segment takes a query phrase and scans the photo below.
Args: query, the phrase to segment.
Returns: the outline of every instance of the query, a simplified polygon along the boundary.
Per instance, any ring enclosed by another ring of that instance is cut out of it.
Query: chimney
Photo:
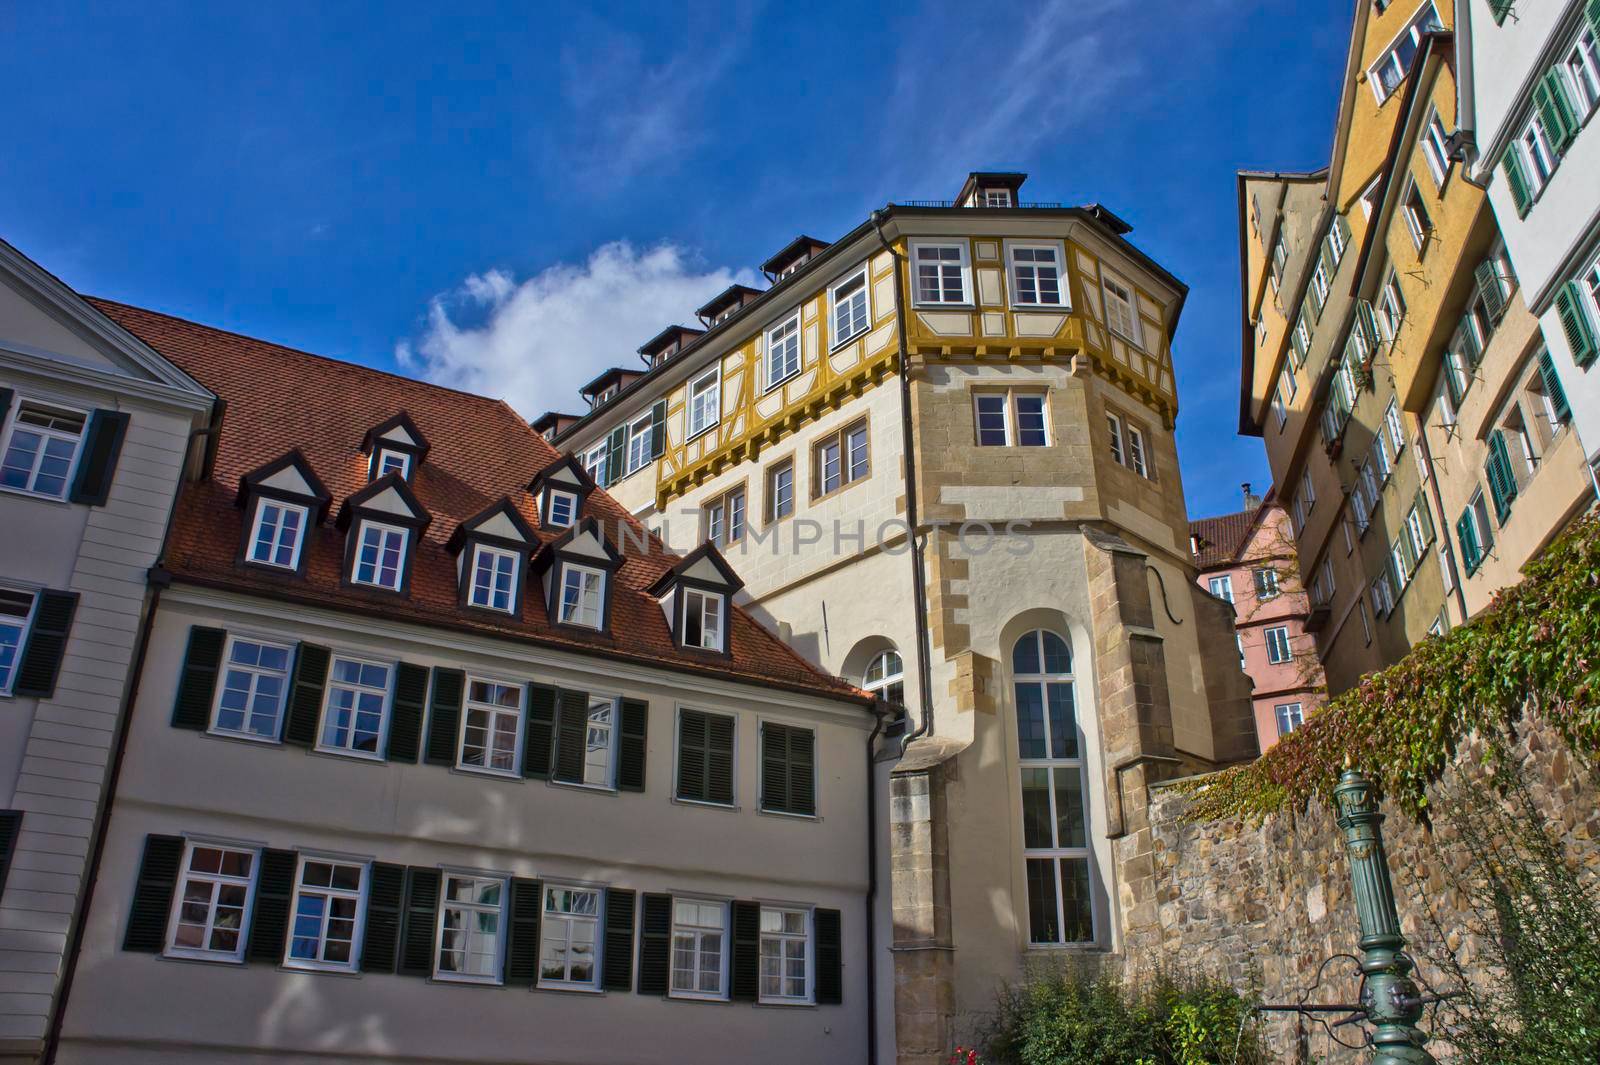
[[[1252,511],[1259,507],[1261,502],[1261,498],[1251,492],[1252,486],[1250,482],[1242,482],[1243,505],[1243,509],[1247,511]]]

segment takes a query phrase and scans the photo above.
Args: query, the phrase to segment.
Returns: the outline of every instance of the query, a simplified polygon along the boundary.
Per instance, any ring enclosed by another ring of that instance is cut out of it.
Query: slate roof
[[[521,619],[464,611],[458,604],[456,560],[445,546],[457,525],[507,496],[539,538],[534,550],[565,532],[540,529],[537,504],[526,489],[537,474],[562,456],[505,403],[301,351],[116,302],[90,298],[96,308],[209,388],[227,403],[213,469],[206,479],[185,485],[175,508],[164,564],[175,580],[251,592],[274,598],[524,641],[539,645],[867,703],[871,698],[843,680],[821,673],[739,608],[730,613],[731,656],[713,656],[675,647],[659,602],[645,591],[680,560],[652,536],[647,551],[634,542],[645,537],[637,521],[607,494],[596,490],[585,503],[585,513],[599,518],[626,560],[617,575],[610,634],[552,625],[540,594],[526,595]],[[245,514],[235,501],[241,477],[297,447],[332,496],[333,510],[368,483],[368,457],[360,451],[366,431],[404,410],[432,445],[410,484],[432,519],[419,541],[407,597],[341,584],[344,538],[330,518],[312,529],[306,544],[304,577],[238,563]],[[636,530],[633,537],[616,537],[620,522]]]

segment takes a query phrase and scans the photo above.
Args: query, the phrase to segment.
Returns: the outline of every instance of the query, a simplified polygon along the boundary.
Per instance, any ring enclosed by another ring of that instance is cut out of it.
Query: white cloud
[[[505,400],[530,419],[549,409],[581,411],[578,389],[609,366],[640,366],[636,348],[671,323],[694,324],[692,310],[734,282],[757,284],[753,270],[697,269],[684,249],[667,243],[642,250],[623,240],[602,245],[582,264],[557,264],[521,281],[499,268],[467,277],[455,290],[433,298],[420,335],[396,345],[399,365],[433,382]]]

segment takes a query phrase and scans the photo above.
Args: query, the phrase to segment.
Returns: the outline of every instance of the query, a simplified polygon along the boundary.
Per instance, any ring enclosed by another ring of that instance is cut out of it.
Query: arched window
[[[1071,654],[1066,642],[1054,632],[1035,630],[1024,635],[1013,647],[1012,668],[1017,719],[1030,941],[1036,944],[1086,943],[1095,939],[1083,751],[1076,715]]]
[[[906,712],[904,704],[904,686],[903,663],[901,656],[896,649],[890,647],[874,654],[864,671],[862,687],[885,700],[893,709],[893,716],[889,723],[888,735],[896,735],[903,731],[906,721]]]

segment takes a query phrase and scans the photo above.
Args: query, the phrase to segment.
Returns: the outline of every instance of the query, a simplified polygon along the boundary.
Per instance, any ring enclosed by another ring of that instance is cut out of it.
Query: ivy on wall
[[[1376,779],[1388,800],[1413,817],[1427,818],[1427,787],[1442,776],[1462,743],[1474,734],[1486,742],[1491,769],[1505,767],[1516,720],[1531,707],[1555,727],[1576,754],[1600,755],[1600,519],[1593,515],[1580,519],[1525,568],[1525,580],[1500,592],[1491,606],[1470,623],[1419,644],[1394,666],[1366,676],[1357,687],[1341,694],[1257,760],[1179,785],[1194,796],[1184,818],[1193,822],[1235,818],[1258,821],[1267,814],[1305,808],[1311,801],[1328,799],[1344,765],[1354,765]]]

